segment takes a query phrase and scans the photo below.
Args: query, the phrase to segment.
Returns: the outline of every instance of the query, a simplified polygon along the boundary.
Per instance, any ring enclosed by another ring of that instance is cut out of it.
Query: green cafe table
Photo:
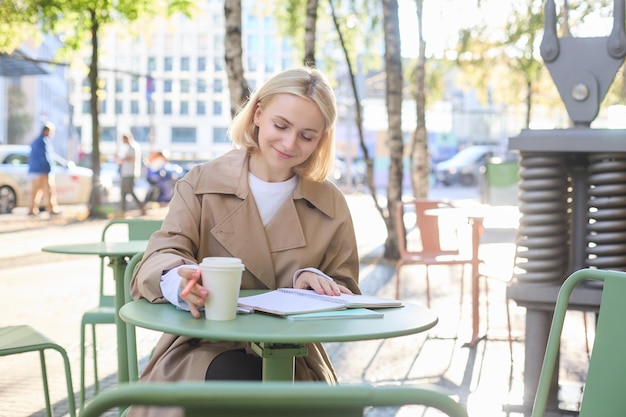
[[[62,254],[85,255],[93,255],[109,258],[109,265],[112,269],[115,282],[115,308],[117,313],[124,302],[124,275],[128,258],[146,249],[149,240],[135,240],[123,242],[98,242],[67,244],[47,246],[42,248],[42,251]],[[119,314],[116,314],[117,347],[118,351],[118,382],[128,382],[129,378],[128,367],[128,355],[127,344],[126,323],[119,318]]]
[[[189,312],[180,310],[170,304],[154,304],[142,299],[125,304],[119,311],[121,319],[132,325],[162,332],[209,340],[225,340],[251,342],[254,350],[263,359],[263,381],[282,380],[293,381],[295,358],[307,355],[305,343],[326,342],[342,342],[388,338],[419,333],[431,328],[438,322],[438,317],[433,311],[421,306],[405,303],[405,307],[378,309],[385,314],[382,318],[325,320],[292,321],[280,317],[258,313],[237,315],[236,320],[226,321],[210,321],[203,318],[194,319]],[[243,290],[241,296],[252,295],[260,291]]]

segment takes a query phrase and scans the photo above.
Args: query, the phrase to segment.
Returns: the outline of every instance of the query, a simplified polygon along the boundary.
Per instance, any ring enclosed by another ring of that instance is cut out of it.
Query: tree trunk
[[[525,124],[526,122],[525,128],[529,129],[530,125],[531,118],[532,112],[532,82],[531,80],[527,80],[526,85],[526,119]]]
[[[307,0],[306,20],[305,24],[304,47],[304,60],[303,62],[305,66],[315,66],[316,62],[315,57],[316,29],[317,16],[318,0]],[[328,0],[332,9],[332,0]]]
[[[93,172],[92,181],[92,188],[89,206],[89,217],[94,218],[105,217],[101,208],[102,204],[102,186],[100,180],[100,151],[99,147],[100,137],[98,88],[98,42],[99,22],[95,10],[90,10],[91,20],[91,37],[92,53],[90,67],[88,76],[90,83],[90,107],[92,131],[92,152],[91,156],[92,160],[91,168]]]
[[[228,83],[230,95],[230,105],[231,117],[234,117],[240,108],[248,99],[249,89],[244,73],[242,58],[241,25],[241,0],[225,0],[224,6],[225,22],[225,62],[228,79]]]
[[[428,195],[430,172],[430,160],[429,156],[427,134],[425,112],[426,105],[425,84],[425,50],[426,44],[423,37],[422,27],[423,7],[423,0],[416,0],[418,27],[418,41],[419,49],[418,60],[415,72],[416,92],[416,128],[412,138],[409,159],[409,164],[414,196],[418,198],[426,198]]]
[[[399,259],[398,243],[395,228],[396,221],[394,208],[402,197],[403,167],[403,146],[401,113],[402,107],[403,78],[401,56],[401,44],[399,32],[398,0],[383,0],[383,14],[385,49],[386,85],[386,95],[388,118],[388,127],[387,140],[390,157],[389,173],[387,195],[387,213],[386,224],[388,235],[385,245],[384,257],[390,259]]]

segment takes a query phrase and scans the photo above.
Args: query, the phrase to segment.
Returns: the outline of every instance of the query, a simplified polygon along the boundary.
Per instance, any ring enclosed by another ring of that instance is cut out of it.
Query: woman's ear
[[[259,124],[259,120],[261,116],[262,110],[259,103],[257,103],[254,114],[253,120],[254,124],[258,127],[260,123]]]

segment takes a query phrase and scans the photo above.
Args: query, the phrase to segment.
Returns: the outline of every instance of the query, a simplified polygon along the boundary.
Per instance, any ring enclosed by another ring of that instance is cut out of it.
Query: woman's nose
[[[287,134],[286,134],[283,140],[283,144],[285,148],[285,149],[290,150],[294,148],[297,142],[297,134],[295,133],[289,133]]]

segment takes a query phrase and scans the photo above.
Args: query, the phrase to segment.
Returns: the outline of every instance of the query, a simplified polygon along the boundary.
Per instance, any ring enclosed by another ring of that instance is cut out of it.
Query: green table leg
[[[117,334],[118,364],[118,383],[129,382],[127,343],[127,332],[125,322],[120,318],[118,313],[124,302],[124,296],[125,292],[124,285],[124,275],[127,262],[124,255],[119,257],[110,257],[110,261],[109,265],[113,270],[113,274],[115,281],[115,309],[116,313],[115,318]]]
[[[262,370],[263,376],[263,381],[293,381],[295,373],[295,357],[307,356],[307,347],[303,344],[287,344],[265,343],[252,343],[252,348],[263,360]]]

